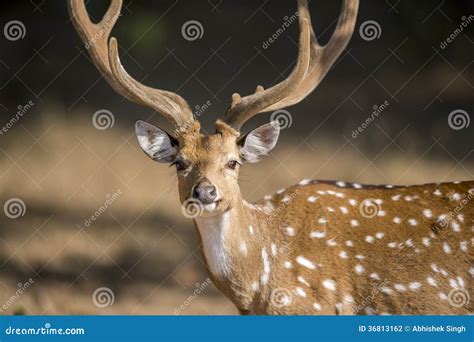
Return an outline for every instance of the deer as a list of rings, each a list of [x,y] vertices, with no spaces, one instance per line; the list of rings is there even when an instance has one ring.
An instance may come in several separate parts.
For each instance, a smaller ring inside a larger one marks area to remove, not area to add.
[[[241,315],[374,315],[407,314],[473,314],[474,240],[474,181],[450,182],[416,185],[365,185],[343,181],[304,180],[252,204],[247,202],[241,193],[238,180],[239,170],[245,163],[257,163],[275,147],[280,133],[280,125],[273,120],[242,135],[241,127],[257,114],[279,110],[297,104],[315,89],[347,46],[354,30],[359,4],[358,0],[343,0],[340,15],[333,34],[325,45],[318,44],[311,21],[307,0],[298,0],[299,44],[296,64],[287,79],[267,88],[257,86],[255,93],[245,96],[235,93],[223,118],[216,121],[214,134],[204,134],[188,103],[176,93],[146,86],[128,74],[121,63],[117,40],[109,35],[120,14],[122,0],[113,0],[100,23],[91,22],[83,0],[68,0],[72,22],[86,46],[93,63],[116,92],[132,102],[149,107],[166,118],[172,127],[171,133],[143,121],[137,121],[135,129],[139,145],[146,155],[156,162],[174,165],[178,179],[179,198],[188,217],[192,217],[208,273],[214,284],[236,307]]]

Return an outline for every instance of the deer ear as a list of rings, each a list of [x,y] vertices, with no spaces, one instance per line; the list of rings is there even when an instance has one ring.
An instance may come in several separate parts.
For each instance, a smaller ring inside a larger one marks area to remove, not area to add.
[[[136,122],[135,129],[139,144],[143,151],[152,159],[158,162],[165,163],[169,163],[174,160],[178,152],[178,148],[179,144],[177,140],[170,135],[166,131],[140,120]]]
[[[257,128],[238,140],[239,152],[240,156],[244,162],[254,163],[260,161],[262,156],[267,155],[275,146],[279,136],[280,128],[278,121],[274,121]]]

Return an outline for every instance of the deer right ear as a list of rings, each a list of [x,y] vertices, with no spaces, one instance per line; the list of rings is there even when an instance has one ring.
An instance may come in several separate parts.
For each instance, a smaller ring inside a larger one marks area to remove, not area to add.
[[[152,159],[158,162],[165,163],[169,163],[174,160],[178,152],[178,148],[179,144],[177,140],[170,135],[166,131],[140,120],[136,122],[135,129],[139,144],[143,151]]]
[[[239,147],[239,152],[240,156],[244,162],[255,163],[261,160],[261,157],[266,155],[273,149],[277,142],[280,131],[280,126],[277,120],[273,122],[263,125],[255,129],[240,139],[237,143]]]

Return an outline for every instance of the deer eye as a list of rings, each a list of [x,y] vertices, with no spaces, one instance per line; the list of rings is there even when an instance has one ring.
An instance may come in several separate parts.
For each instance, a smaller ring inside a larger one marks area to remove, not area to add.
[[[176,160],[171,164],[175,166],[177,171],[181,171],[187,169],[187,167],[188,167],[186,163],[180,160]]]
[[[229,161],[226,165],[226,167],[232,170],[235,170],[238,164],[239,164],[238,161],[234,160]]]

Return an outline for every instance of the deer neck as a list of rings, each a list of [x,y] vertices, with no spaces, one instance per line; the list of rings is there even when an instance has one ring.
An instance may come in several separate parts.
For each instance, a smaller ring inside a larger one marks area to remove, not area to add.
[[[247,202],[240,198],[237,204],[228,211],[212,217],[199,217],[194,219],[200,236],[201,244],[207,266],[213,280],[218,288],[228,295],[232,300],[239,300],[239,297],[248,297],[246,285],[258,282],[259,272],[249,261],[255,253],[255,257],[260,256],[263,242],[258,239],[266,235],[261,232],[263,228],[258,224],[257,213]]]

